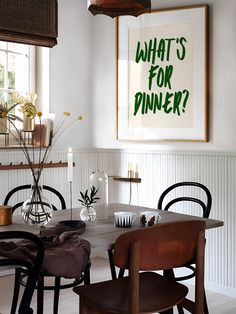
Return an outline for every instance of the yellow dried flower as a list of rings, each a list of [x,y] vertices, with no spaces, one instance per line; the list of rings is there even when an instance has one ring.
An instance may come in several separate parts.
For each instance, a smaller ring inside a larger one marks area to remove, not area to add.
[[[78,118],[78,120],[83,120],[83,116],[81,115],[79,115]]]
[[[7,112],[2,112],[1,115],[2,118],[6,118],[7,116]]]
[[[62,114],[65,116],[70,116],[70,112],[66,112],[66,111]]]
[[[43,115],[42,112],[39,111],[37,114],[39,118],[40,117]]]

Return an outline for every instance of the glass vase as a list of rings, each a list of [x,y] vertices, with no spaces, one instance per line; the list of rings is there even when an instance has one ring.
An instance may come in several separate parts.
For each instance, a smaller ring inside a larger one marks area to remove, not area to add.
[[[107,218],[108,214],[107,210],[108,206],[108,177],[106,173],[102,170],[95,170],[91,175],[89,181],[90,189],[93,185],[98,191],[95,197],[99,197],[99,200],[96,201],[96,204],[93,205],[95,210],[97,214],[97,218]]]
[[[39,183],[41,172],[37,171],[39,172],[33,172],[34,184],[33,182],[32,189],[32,193],[30,197],[23,203],[21,212],[23,219],[24,220],[26,224],[28,224],[33,227],[38,227],[42,226],[46,224],[51,220],[53,213],[53,208],[51,203],[43,195],[42,189]]]
[[[88,222],[90,222],[96,219],[96,213],[95,209],[91,206],[89,207],[83,207],[80,212],[80,216],[81,220]]]

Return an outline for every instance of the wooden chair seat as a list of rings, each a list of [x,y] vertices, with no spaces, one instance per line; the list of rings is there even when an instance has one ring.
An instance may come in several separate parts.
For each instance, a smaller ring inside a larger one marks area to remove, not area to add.
[[[180,303],[184,299],[188,292],[188,288],[187,287],[172,280],[166,278],[154,272],[145,272],[140,274],[139,278],[140,286],[140,313],[154,312],[169,308],[170,306],[174,306]],[[128,277],[124,277],[124,278],[93,284],[90,289],[86,289],[86,286],[79,286],[72,289],[83,298],[83,302],[87,303],[88,309],[91,302],[94,308],[101,309],[101,313],[129,313],[129,282]],[[169,293],[170,289],[171,290],[176,292],[170,296]],[[90,299],[93,295],[92,302]],[[91,309],[91,314],[94,312]]]

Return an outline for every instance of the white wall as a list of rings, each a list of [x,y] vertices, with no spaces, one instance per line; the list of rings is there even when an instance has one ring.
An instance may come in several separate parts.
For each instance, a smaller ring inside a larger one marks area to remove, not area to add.
[[[83,114],[84,120],[75,124],[63,134],[63,136],[57,144],[58,147],[66,148],[69,146],[74,148],[78,147],[82,148],[86,148],[90,146],[90,97],[91,93],[90,88],[90,82],[91,78],[90,73],[91,46],[90,31],[90,23],[92,16],[87,10],[86,5],[86,1],[82,0],[58,0],[58,7],[59,14],[58,19],[58,44],[50,50],[50,108],[51,112],[56,113],[57,120],[61,118],[64,111],[69,111],[76,117]]]
[[[236,60],[235,56],[236,46],[236,39],[234,32],[236,25],[236,0],[196,0],[192,1],[182,0],[152,0],[152,9],[201,4],[209,4],[209,17],[210,21],[209,42],[209,53],[210,73],[209,71],[210,88],[209,143],[174,143],[167,142],[163,143],[144,144],[138,143],[128,143],[116,141],[116,110],[115,97],[116,83],[115,64],[116,60],[115,41],[115,20],[105,16],[96,16],[92,18],[92,49],[93,53],[92,58],[91,87],[91,106],[92,122],[91,126],[92,138],[91,147],[102,148],[146,148],[165,149],[170,150],[174,149],[195,150],[236,150],[236,144],[235,138],[236,130],[236,125],[235,121],[236,113],[235,98],[236,74]]]
[[[77,148],[125,148],[179,150],[227,150],[234,151],[236,147],[234,136],[236,129],[235,119],[236,113],[236,107],[234,103],[234,91],[236,84],[236,60],[235,56],[236,46],[236,37],[232,35],[236,25],[236,0],[208,0],[204,1],[198,0],[193,1],[181,0],[152,0],[152,9],[201,4],[208,4],[210,25],[209,36],[209,64],[210,68],[209,83],[210,90],[209,139],[209,143],[198,143],[184,142],[146,143],[124,142],[116,140],[116,101],[115,97],[116,87],[116,73],[115,68],[116,62],[115,39],[115,20],[103,15],[92,16],[87,10],[87,3],[83,0],[59,0],[59,31],[58,44],[50,52],[51,61],[50,76],[50,101],[51,111],[56,113],[58,119],[64,111],[71,111],[74,115],[83,114],[84,122],[76,124],[66,132],[58,143],[59,148],[66,148],[70,146]]]

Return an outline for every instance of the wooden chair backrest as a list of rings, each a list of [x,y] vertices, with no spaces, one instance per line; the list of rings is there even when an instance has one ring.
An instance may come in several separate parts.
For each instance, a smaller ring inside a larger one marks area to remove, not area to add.
[[[196,256],[196,253],[200,232],[204,240],[205,226],[205,222],[198,220],[192,220],[190,221],[182,221],[166,223],[161,223],[154,226],[130,231],[123,234],[117,239],[114,248],[114,261],[117,266],[124,269],[129,269],[129,260],[131,244],[137,242],[139,243],[140,256],[139,257],[139,270],[162,270],[174,268],[185,264],[193,260]]]
[[[115,241],[114,252],[114,261],[117,266],[124,269],[129,269],[129,314],[135,314],[139,313],[139,270],[160,270],[169,269],[184,265],[194,259],[196,263],[195,292],[195,302],[186,299],[182,302],[182,306],[192,313],[199,314],[203,314],[204,286],[204,258],[205,236],[205,222],[200,220],[193,220],[189,221],[182,221],[166,223],[161,223],[155,226],[138,229],[123,234]]]

